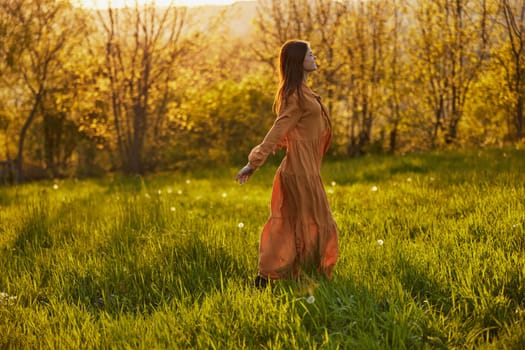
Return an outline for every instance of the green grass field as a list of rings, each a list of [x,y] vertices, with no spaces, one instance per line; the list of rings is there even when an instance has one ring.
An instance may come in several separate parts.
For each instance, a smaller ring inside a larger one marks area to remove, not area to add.
[[[160,174],[139,178],[108,177],[104,179],[43,182],[0,188],[0,349],[44,348],[221,349],[257,348],[280,349],[522,349],[525,343],[525,150],[484,150],[456,153],[438,153],[392,157],[371,157],[324,163],[323,176],[333,213],[340,229],[340,258],[330,282],[308,275],[295,282],[279,282],[263,292],[251,287],[256,271],[259,232],[268,216],[270,195],[275,165],[267,164],[243,187],[233,181],[237,169],[218,169],[192,174]]]

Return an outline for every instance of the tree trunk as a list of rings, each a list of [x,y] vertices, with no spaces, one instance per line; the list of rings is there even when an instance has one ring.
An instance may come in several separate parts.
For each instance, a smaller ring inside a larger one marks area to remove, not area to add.
[[[143,167],[142,156],[144,140],[144,132],[146,127],[145,122],[145,113],[144,109],[140,106],[136,106],[134,109],[133,122],[133,137],[129,162],[130,162],[132,172],[138,174],[142,174],[144,171]]]
[[[523,102],[523,97],[520,93],[517,98],[516,109],[516,132],[517,140],[520,141],[523,137],[524,115],[523,110],[524,100]]]
[[[23,126],[21,130],[19,138],[18,153],[16,158],[15,167],[15,182],[18,183],[24,180],[23,168],[23,153],[25,140],[27,132],[33,121],[36,115],[37,110],[41,102],[43,87],[41,86],[38,92],[35,97],[34,103],[30,113]]]

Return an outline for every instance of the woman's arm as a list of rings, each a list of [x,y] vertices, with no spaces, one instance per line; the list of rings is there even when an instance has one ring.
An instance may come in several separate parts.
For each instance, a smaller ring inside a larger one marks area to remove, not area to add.
[[[283,139],[292,128],[295,127],[301,116],[301,110],[299,104],[299,99],[297,93],[295,93],[288,97],[279,110],[278,115],[273,125],[264,138],[262,143],[252,149],[248,157],[248,165],[253,171],[263,165],[270,153],[274,153]]]

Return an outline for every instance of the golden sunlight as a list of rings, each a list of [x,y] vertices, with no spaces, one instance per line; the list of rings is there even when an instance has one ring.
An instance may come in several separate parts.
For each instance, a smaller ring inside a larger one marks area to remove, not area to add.
[[[228,5],[233,4],[236,0],[76,0],[82,7],[89,8],[107,8],[108,5],[115,8],[119,8],[127,6],[134,6],[137,1],[139,5],[150,3],[154,3],[160,6],[166,6],[170,5],[181,6],[189,6],[196,7],[194,6],[217,5]]]

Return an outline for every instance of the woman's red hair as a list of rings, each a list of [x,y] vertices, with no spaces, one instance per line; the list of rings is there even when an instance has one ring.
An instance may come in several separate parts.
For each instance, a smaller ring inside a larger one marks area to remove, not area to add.
[[[301,85],[303,84],[304,78],[304,70],[303,66],[305,57],[308,50],[309,43],[299,40],[287,40],[282,46],[280,50],[279,61],[279,87],[274,100],[274,110],[278,112],[283,102],[296,91],[300,102],[302,97]]]

